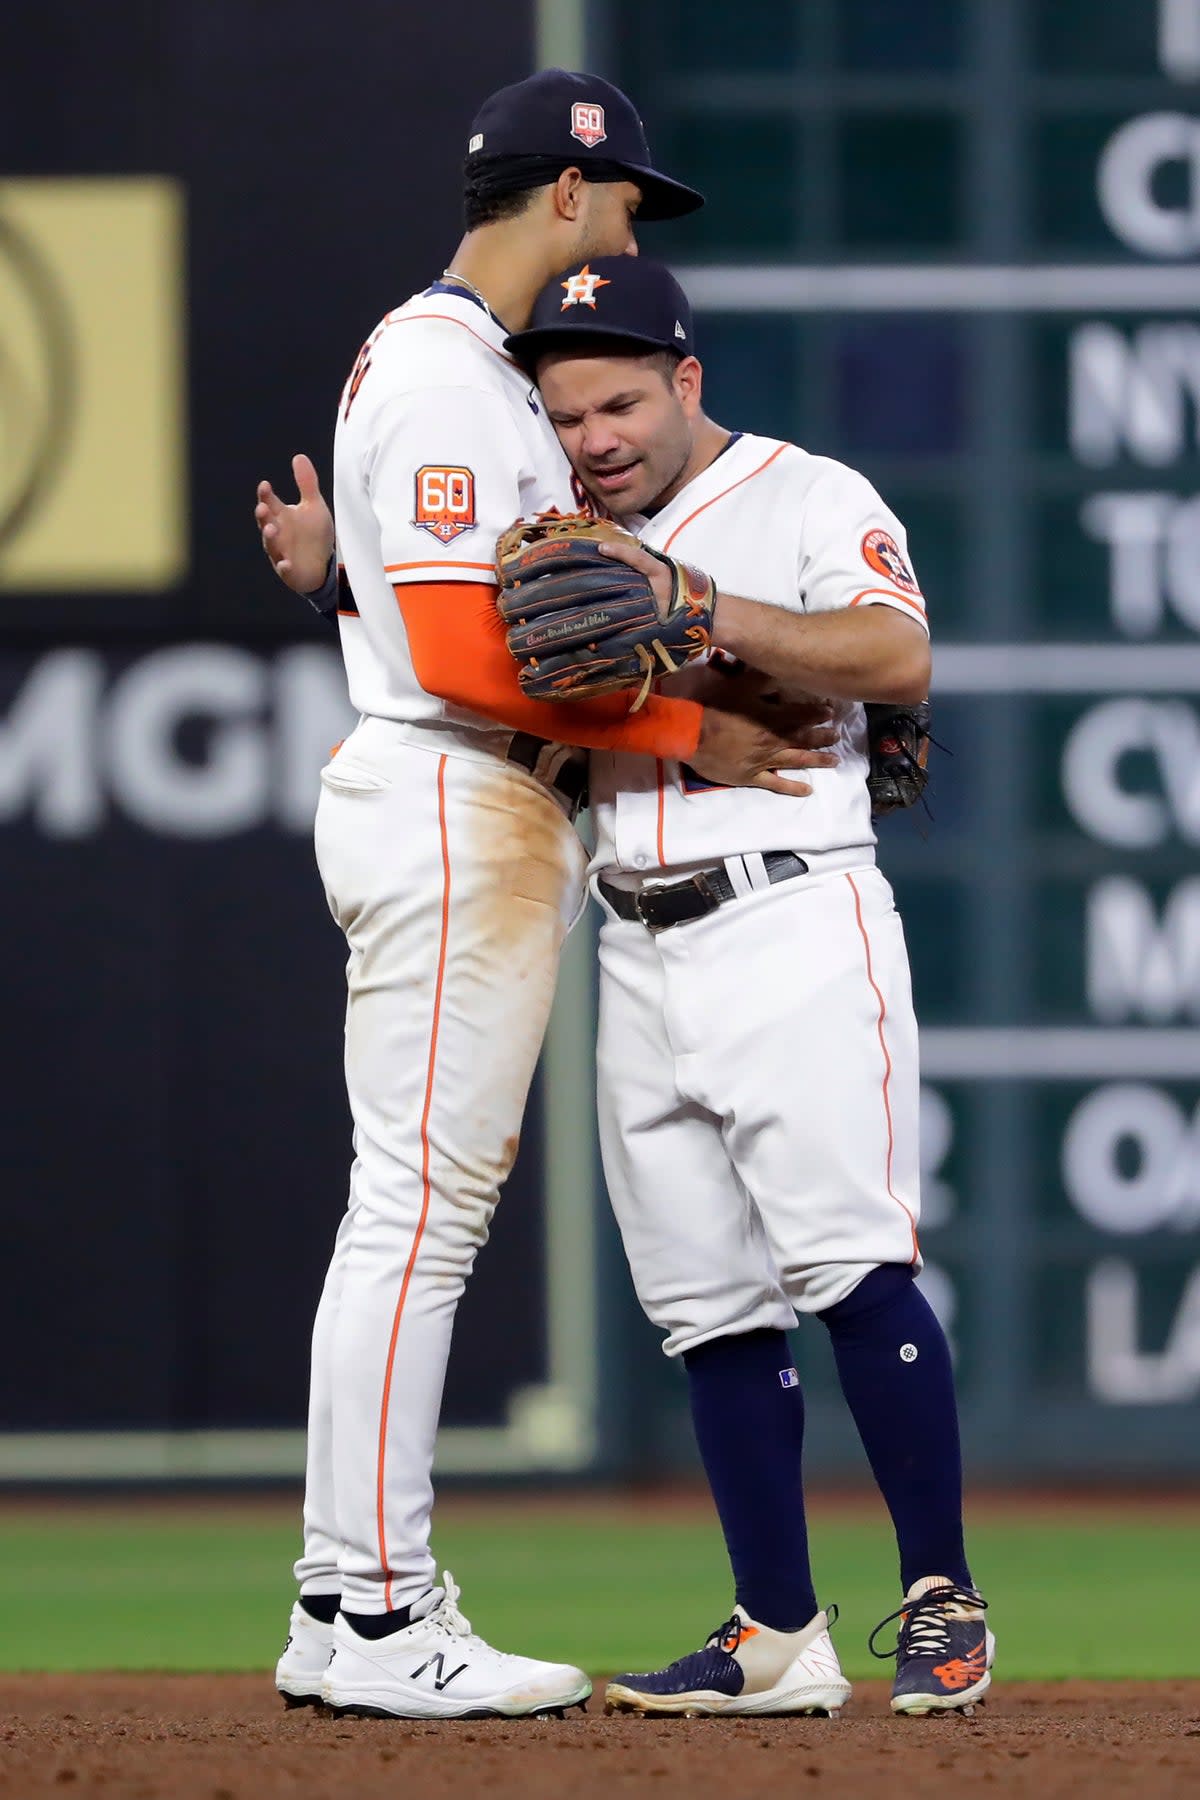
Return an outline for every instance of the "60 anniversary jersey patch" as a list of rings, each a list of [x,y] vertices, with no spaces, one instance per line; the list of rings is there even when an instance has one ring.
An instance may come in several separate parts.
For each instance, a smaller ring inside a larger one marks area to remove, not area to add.
[[[428,531],[446,545],[476,525],[475,480],[472,470],[465,467],[449,467],[426,465],[416,471],[413,524]]]

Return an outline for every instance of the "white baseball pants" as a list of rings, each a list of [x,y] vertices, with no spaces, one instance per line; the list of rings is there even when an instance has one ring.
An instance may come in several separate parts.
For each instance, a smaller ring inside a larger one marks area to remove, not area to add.
[[[428,1545],[432,1458],[456,1307],[515,1156],[523,1111],[549,1014],[562,944],[582,905],[585,854],[560,804],[535,778],[470,744],[470,733],[422,731],[367,717],[324,769],[316,823],[317,857],[329,904],[349,943],[344,1068],[355,1133],[350,1193],[314,1326],[303,1554],[295,1573],[307,1593],[341,1592],[348,1610],[376,1613],[405,1605],[429,1589],[435,1572]]]
[[[759,858],[732,859],[759,869],[747,891],[703,918],[653,935],[641,924],[607,915],[600,936],[598,1095],[603,1168],[639,1299],[649,1318],[667,1333],[665,1352],[673,1356],[710,1338],[758,1328],[790,1329],[798,1312],[817,1312],[844,1298],[875,1265],[919,1262],[918,1049],[906,946],[889,884],[875,866],[846,867],[846,858],[812,858],[813,873],[770,887]]]

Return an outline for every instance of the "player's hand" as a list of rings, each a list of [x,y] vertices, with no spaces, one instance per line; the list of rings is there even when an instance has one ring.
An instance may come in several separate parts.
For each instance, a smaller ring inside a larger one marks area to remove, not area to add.
[[[831,709],[823,700],[759,704],[742,711],[729,711],[713,706],[705,706],[698,748],[689,763],[704,779],[728,786],[750,786],[793,797],[804,797],[812,793],[811,783],[787,775],[785,771],[836,766],[838,759],[832,748],[838,736]]]
[[[652,555],[643,548],[635,537],[624,538],[606,541],[599,546],[602,555],[624,563],[644,576],[650,583],[659,612],[665,615],[673,597],[674,583],[670,566],[659,556]]]
[[[300,453],[292,458],[292,469],[299,495],[297,503],[283,502],[266,479],[259,483],[254,517],[260,531],[262,546],[277,575],[292,591],[306,595],[321,588],[335,544],[333,517],[321,493],[316,469],[307,455]]]

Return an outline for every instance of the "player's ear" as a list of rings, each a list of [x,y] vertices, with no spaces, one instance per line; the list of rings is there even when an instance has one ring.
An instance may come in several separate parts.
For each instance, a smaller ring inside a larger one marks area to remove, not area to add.
[[[554,185],[552,195],[556,211],[560,217],[573,221],[578,219],[583,208],[585,183],[579,167],[570,167],[563,170]]]
[[[693,416],[700,411],[702,390],[702,366],[695,356],[682,358],[674,370],[673,387],[677,398],[689,416]]]

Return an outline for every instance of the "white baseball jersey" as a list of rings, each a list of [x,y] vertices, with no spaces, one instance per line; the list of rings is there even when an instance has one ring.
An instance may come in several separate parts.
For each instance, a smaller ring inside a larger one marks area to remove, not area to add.
[[[870,1269],[884,1263],[919,1267],[918,1040],[903,932],[886,879],[874,865],[863,708],[849,703],[839,707],[839,765],[804,772],[814,791],[807,798],[708,786],[677,766],[594,752],[591,765],[599,841],[592,866],[645,874],[724,859],[737,897],[700,919],[656,934],[607,912],[600,938],[598,1088],[601,1149],[609,1191],[640,1300],[674,1355],[729,1332],[790,1328],[798,1312],[818,1313],[847,1296]],[[924,606],[908,564],[904,529],[863,477],[836,462],[777,441],[747,436],[736,441],[650,521],[625,520],[646,542],[707,570],[724,590],[805,613],[884,603],[924,623]],[[810,872],[772,886],[758,854],[781,849],[811,858]]]
[[[648,544],[708,571],[722,590],[799,612],[814,613],[877,603],[894,607],[926,628],[925,607],[908,560],[905,529],[864,477],[842,464],[772,439],[744,434],[652,518],[622,520]],[[862,848],[861,862],[871,862],[875,841],[865,780],[867,768],[865,715],[861,704],[840,703],[834,718],[840,729],[837,767],[803,771],[813,790],[808,797],[789,797],[754,789],[713,787],[677,763],[604,752],[592,753],[590,786],[598,839],[592,868],[643,871],[785,848],[801,853]]]
[[[523,768],[503,760],[512,734],[423,690],[416,679],[394,583],[444,584],[447,636],[465,585],[492,581],[495,537],[519,515],[573,507],[569,467],[526,378],[502,350],[503,329],[467,297],[429,291],[387,316],[361,352],[342,397],[335,449],[335,498],[340,552],[352,593],[343,593],[340,626],[352,700],[363,717],[323,772],[315,841],[327,898],[348,942],[345,1073],[355,1130],[349,1201],[327,1277],[313,1338],[304,1553],[295,1570],[307,1593],[341,1593],[348,1610],[372,1613],[407,1605],[432,1587],[430,1469],[457,1302],[515,1156],[522,1117],[548,1017],[563,939],[582,905],[585,852],[557,797]]]
[[[493,579],[495,539],[517,518],[553,509],[576,510],[569,465],[527,377],[502,348],[506,331],[467,296],[440,292],[415,296],[383,319],[363,347],[342,395],[335,440],[334,505],[340,555],[352,595],[338,617],[352,703],[360,713],[404,721],[443,721],[495,730],[495,722],[425,692],[414,675],[404,622],[392,584],[486,582]]]

